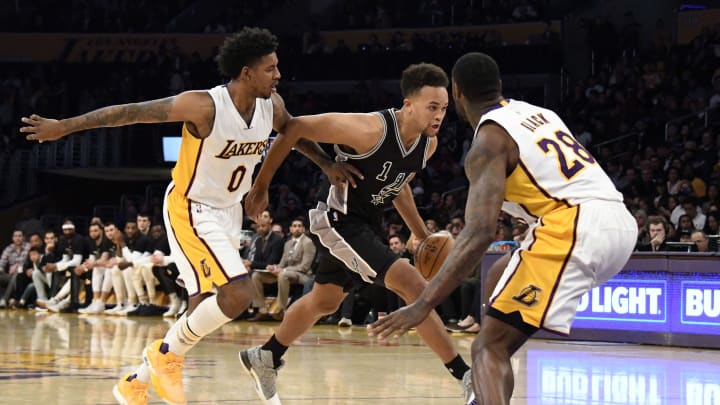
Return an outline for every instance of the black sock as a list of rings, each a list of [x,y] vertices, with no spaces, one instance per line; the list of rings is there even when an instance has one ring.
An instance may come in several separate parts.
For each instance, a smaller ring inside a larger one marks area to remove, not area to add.
[[[261,350],[268,350],[272,352],[273,358],[273,363],[275,368],[279,367],[282,363],[281,359],[284,354],[287,350],[289,346],[282,345],[276,338],[274,334],[262,347]]]
[[[460,355],[458,354],[454,359],[449,362],[445,364],[446,367],[453,376],[458,380],[462,380],[464,375],[466,371],[470,369],[468,365],[464,361]]]

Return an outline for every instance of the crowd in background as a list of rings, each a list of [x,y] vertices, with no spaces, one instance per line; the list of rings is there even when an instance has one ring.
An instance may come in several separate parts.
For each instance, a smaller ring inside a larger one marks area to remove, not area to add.
[[[670,251],[668,242],[688,242],[696,252],[717,250],[717,245],[709,235],[718,235],[720,196],[720,28],[705,29],[687,46],[672,45],[659,20],[652,41],[641,41],[639,25],[630,13],[621,27],[603,18],[587,22],[588,45],[595,55],[591,75],[573,80],[558,110],[580,143],[593,152],[624,197],[639,226],[638,250]],[[107,64],[99,75],[94,64],[5,64],[0,66],[0,156],[9,156],[17,149],[30,147],[18,133],[19,117],[34,111],[50,117],[67,117],[105,105],[163,97],[189,89],[208,88],[221,81],[213,60],[195,55],[183,55],[175,49],[165,49],[140,64]],[[463,229],[467,182],[462,167],[473,137],[472,129],[458,120],[451,108],[440,132],[437,153],[410,185],[421,214],[432,230],[445,229],[455,235]],[[165,16],[181,11],[190,2],[180,0],[160,5],[148,1],[99,11],[96,1],[78,2],[81,13],[51,21],[54,2],[36,3],[42,11],[33,16],[14,2],[0,5],[1,22],[11,31],[24,25],[62,30],[71,27],[78,32],[93,32],[99,26],[123,32],[148,29],[146,19],[118,19],[131,7],[144,7]],[[293,222],[315,206],[324,175],[300,154],[291,154],[278,172],[271,190],[270,207],[277,230],[286,239]],[[374,28],[446,25],[450,11],[447,1],[419,1],[420,13],[402,13],[407,2],[358,1],[342,2],[340,25],[351,28]],[[372,81],[359,81],[345,95],[314,91],[288,91],[283,94],[289,110],[296,115],[335,111],[369,111],[401,105],[401,100]],[[485,1],[488,13],[459,13],[470,23],[536,20],[544,15],[542,2],[522,1],[511,2]],[[161,200],[157,198],[146,201],[124,201],[115,218],[100,218],[102,224],[115,223],[120,231],[140,213],[146,213],[152,223],[161,224]],[[403,52],[410,48],[440,48],[461,40],[447,35],[442,41],[418,43],[416,39],[396,37],[389,44],[366,44],[368,48],[340,50],[344,52]],[[519,241],[528,226],[504,214],[498,218],[496,241]],[[388,209],[383,222],[387,240],[398,234],[404,246],[410,235],[396,211]],[[312,31],[307,32],[304,53],[338,53],[338,48],[324,48]],[[446,321],[463,319],[469,313],[467,302],[442,311]],[[231,32],[236,26],[230,20],[205,27],[206,32]],[[20,271],[1,261],[0,272],[10,276]],[[35,232],[22,234],[27,239],[39,232],[44,240],[46,229],[42,226]],[[15,303],[20,304],[24,291],[15,286]],[[412,242],[397,252],[413,256]],[[453,2],[456,9],[474,2]],[[258,10],[270,7],[266,2],[258,2]],[[23,252],[23,266],[31,253]],[[486,45],[492,38],[477,38]],[[44,254],[45,243],[36,247]],[[148,291],[146,285],[135,294]],[[505,96],[523,98],[518,93]],[[62,229],[52,229],[59,237]],[[56,293],[65,285],[57,284]]]

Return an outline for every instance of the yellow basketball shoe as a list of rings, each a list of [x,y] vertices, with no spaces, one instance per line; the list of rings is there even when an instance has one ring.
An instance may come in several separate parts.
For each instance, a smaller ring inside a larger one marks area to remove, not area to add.
[[[113,388],[113,393],[120,405],[147,405],[147,392],[148,384],[141,383],[137,378],[132,378],[130,381],[131,374],[127,374],[120,379]]]
[[[168,350],[167,345],[161,340],[156,340],[146,347],[143,352],[143,358],[145,363],[150,371],[152,384],[159,397],[164,400],[167,404],[174,405],[185,405],[187,401],[182,380],[182,370],[184,357],[176,355]]]

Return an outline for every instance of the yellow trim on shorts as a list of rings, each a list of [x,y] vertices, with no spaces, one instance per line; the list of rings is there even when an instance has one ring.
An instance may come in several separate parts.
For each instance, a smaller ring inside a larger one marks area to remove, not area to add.
[[[503,313],[508,314],[519,311],[525,324],[538,328],[542,327],[547,310],[552,304],[555,291],[566,267],[575,245],[577,224],[580,209],[578,205],[567,208],[559,209],[541,218],[541,224],[533,231],[534,240],[527,250],[519,250],[520,260],[514,272],[499,294],[491,303],[491,307]]]
[[[168,195],[168,214],[173,233],[184,255],[191,265],[197,282],[199,294],[210,292],[214,285],[218,287],[227,284],[229,280],[217,258],[203,239],[199,237],[193,226],[191,215],[191,202],[178,192],[178,188],[173,188]]]

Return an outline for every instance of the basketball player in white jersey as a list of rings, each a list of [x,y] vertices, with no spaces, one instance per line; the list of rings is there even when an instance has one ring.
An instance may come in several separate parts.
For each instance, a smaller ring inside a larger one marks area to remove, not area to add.
[[[457,61],[452,71],[453,94],[458,112],[476,129],[475,138],[464,165],[470,182],[466,212],[466,224],[442,268],[416,302],[378,321],[369,328],[370,334],[385,339],[392,335],[399,336],[418,323],[478,266],[494,235],[498,213],[501,209],[532,224],[520,248],[496,264],[504,268],[492,294],[478,335],[472,346],[474,388],[479,404],[509,404],[513,389],[512,355],[540,328],[561,334],[568,334],[581,296],[618,273],[630,257],[637,237],[637,225],[623,203],[623,198],[597,162],[575,139],[563,121],[552,111],[520,101],[502,98],[499,69],[491,57],[481,53],[468,53]]]
[[[186,404],[181,371],[185,354],[203,337],[240,315],[247,307],[253,295],[253,287],[238,251],[243,217],[241,200],[250,187],[255,167],[260,160],[272,129],[280,131],[290,118],[282,99],[275,91],[280,78],[276,51],[278,44],[276,37],[267,30],[247,27],[225,40],[217,59],[221,73],[231,79],[227,84],[208,90],[185,92],[173,97],[144,102],[105,107],[80,116],[61,120],[48,119],[35,115],[21,119],[26,125],[20,131],[28,134],[27,139],[40,141],[55,140],[74,132],[101,127],[112,127],[140,123],[183,122],[181,150],[164,201],[164,219],[173,256],[190,297],[188,311],[171,328],[163,339],[151,343],[143,352],[144,362],[136,371],[121,378],[112,391],[121,404],[147,404],[147,385],[151,380],[158,395],[168,404]],[[353,184],[350,174],[354,169],[348,165],[335,165],[314,142],[298,144],[300,151],[322,167],[334,183],[340,185],[346,180]]]

